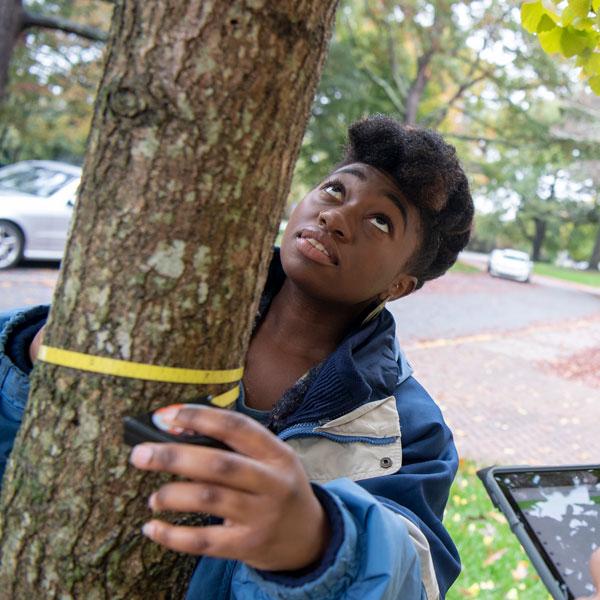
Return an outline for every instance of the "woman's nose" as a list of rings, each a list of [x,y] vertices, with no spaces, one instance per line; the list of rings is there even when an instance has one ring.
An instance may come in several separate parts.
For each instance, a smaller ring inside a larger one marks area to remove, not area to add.
[[[330,209],[325,211],[321,211],[318,216],[318,225],[342,241],[350,241],[352,237],[352,229],[347,217],[342,212],[340,209]]]

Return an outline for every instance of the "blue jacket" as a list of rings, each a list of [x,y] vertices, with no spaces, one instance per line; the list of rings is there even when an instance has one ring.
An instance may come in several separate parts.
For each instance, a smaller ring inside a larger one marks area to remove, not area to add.
[[[295,449],[302,460],[316,494],[328,514],[333,530],[332,540],[320,563],[299,573],[261,572],[236,561],[201,557],[189,585],[187,600],[306,599],[406,600],[443,598],[460,571],[459,556],[441,521],[458,460],[451,434],[436,404],[412,376],[412,370],[396,344],[394,318],[385,310],[377,319],[353,331],[327,359],[307,389],[302,404],[278,425],[278,435]],[[45,319],[47,306],[0,314],[0,477],[22,417],[28,394],[27,346]]]

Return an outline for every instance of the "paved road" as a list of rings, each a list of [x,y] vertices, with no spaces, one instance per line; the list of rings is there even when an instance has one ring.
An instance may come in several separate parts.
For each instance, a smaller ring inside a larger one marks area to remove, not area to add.
[[[600,462],[600,296],[572,289],[563,289],[542,283],[524,284],[492,278],[485,274],[451,274],[431,283],[412,296],[394,303],[390,307],[397,320],[398,337],[415,370],[415,374],[439,403],[454,432],[461,456],[485,464]],[[49,301],[59,270],[40,263],[14,270],[0,272],[0,309]]]
[[[398,324],[398,337],[404,345],[416,341],[469,335],[487,332],[519,329],[535,324],[559,321],[593,315],[600,311],[600,297],[570,289],[563,289],[534,283],[525,284],[490,277],[486,274],[465,274],[451,273],[440,279],[430,282],[411,296],[396,302],[391,307]]]
[[[26,266],[15,269],[0,271],[0,312],[12,308],[50,302],[52,292],[58,276],[58,263],[38,262],[30,262]]]
[[[438,402],[454,432],[460,455],[483,464],[555,464],[600,462],[600,295],[536,284],[522,284],[493,278],[482,274],[450,274],[424,288],[414,296],[395,302],[391,308],[397,319],[398,335],[418,378]]]

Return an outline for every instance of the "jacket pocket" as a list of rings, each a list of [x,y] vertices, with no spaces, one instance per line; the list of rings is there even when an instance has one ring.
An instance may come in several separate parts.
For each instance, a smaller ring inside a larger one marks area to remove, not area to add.
[[[310,432],[297,432],[288,436],[282,435],[283,439],[295,450],[302,462],[309,478],[313,481],[323,483],[342,477],[359,480],[391,474],[399,470],[402,463],[402,449],[399,417],[394,396],[368,403],[343,416],[313,428]]]

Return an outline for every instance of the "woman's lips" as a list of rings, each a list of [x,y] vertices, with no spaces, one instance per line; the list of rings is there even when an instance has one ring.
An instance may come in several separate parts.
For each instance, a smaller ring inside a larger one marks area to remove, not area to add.
[[[304,237],[300,237],[296,238],[296,244],[299,251],[308,258],[314,261],[322,264],[335,266],[335,262],[329,254],[327,250],[319,241],[311,237],[308,236]]]

